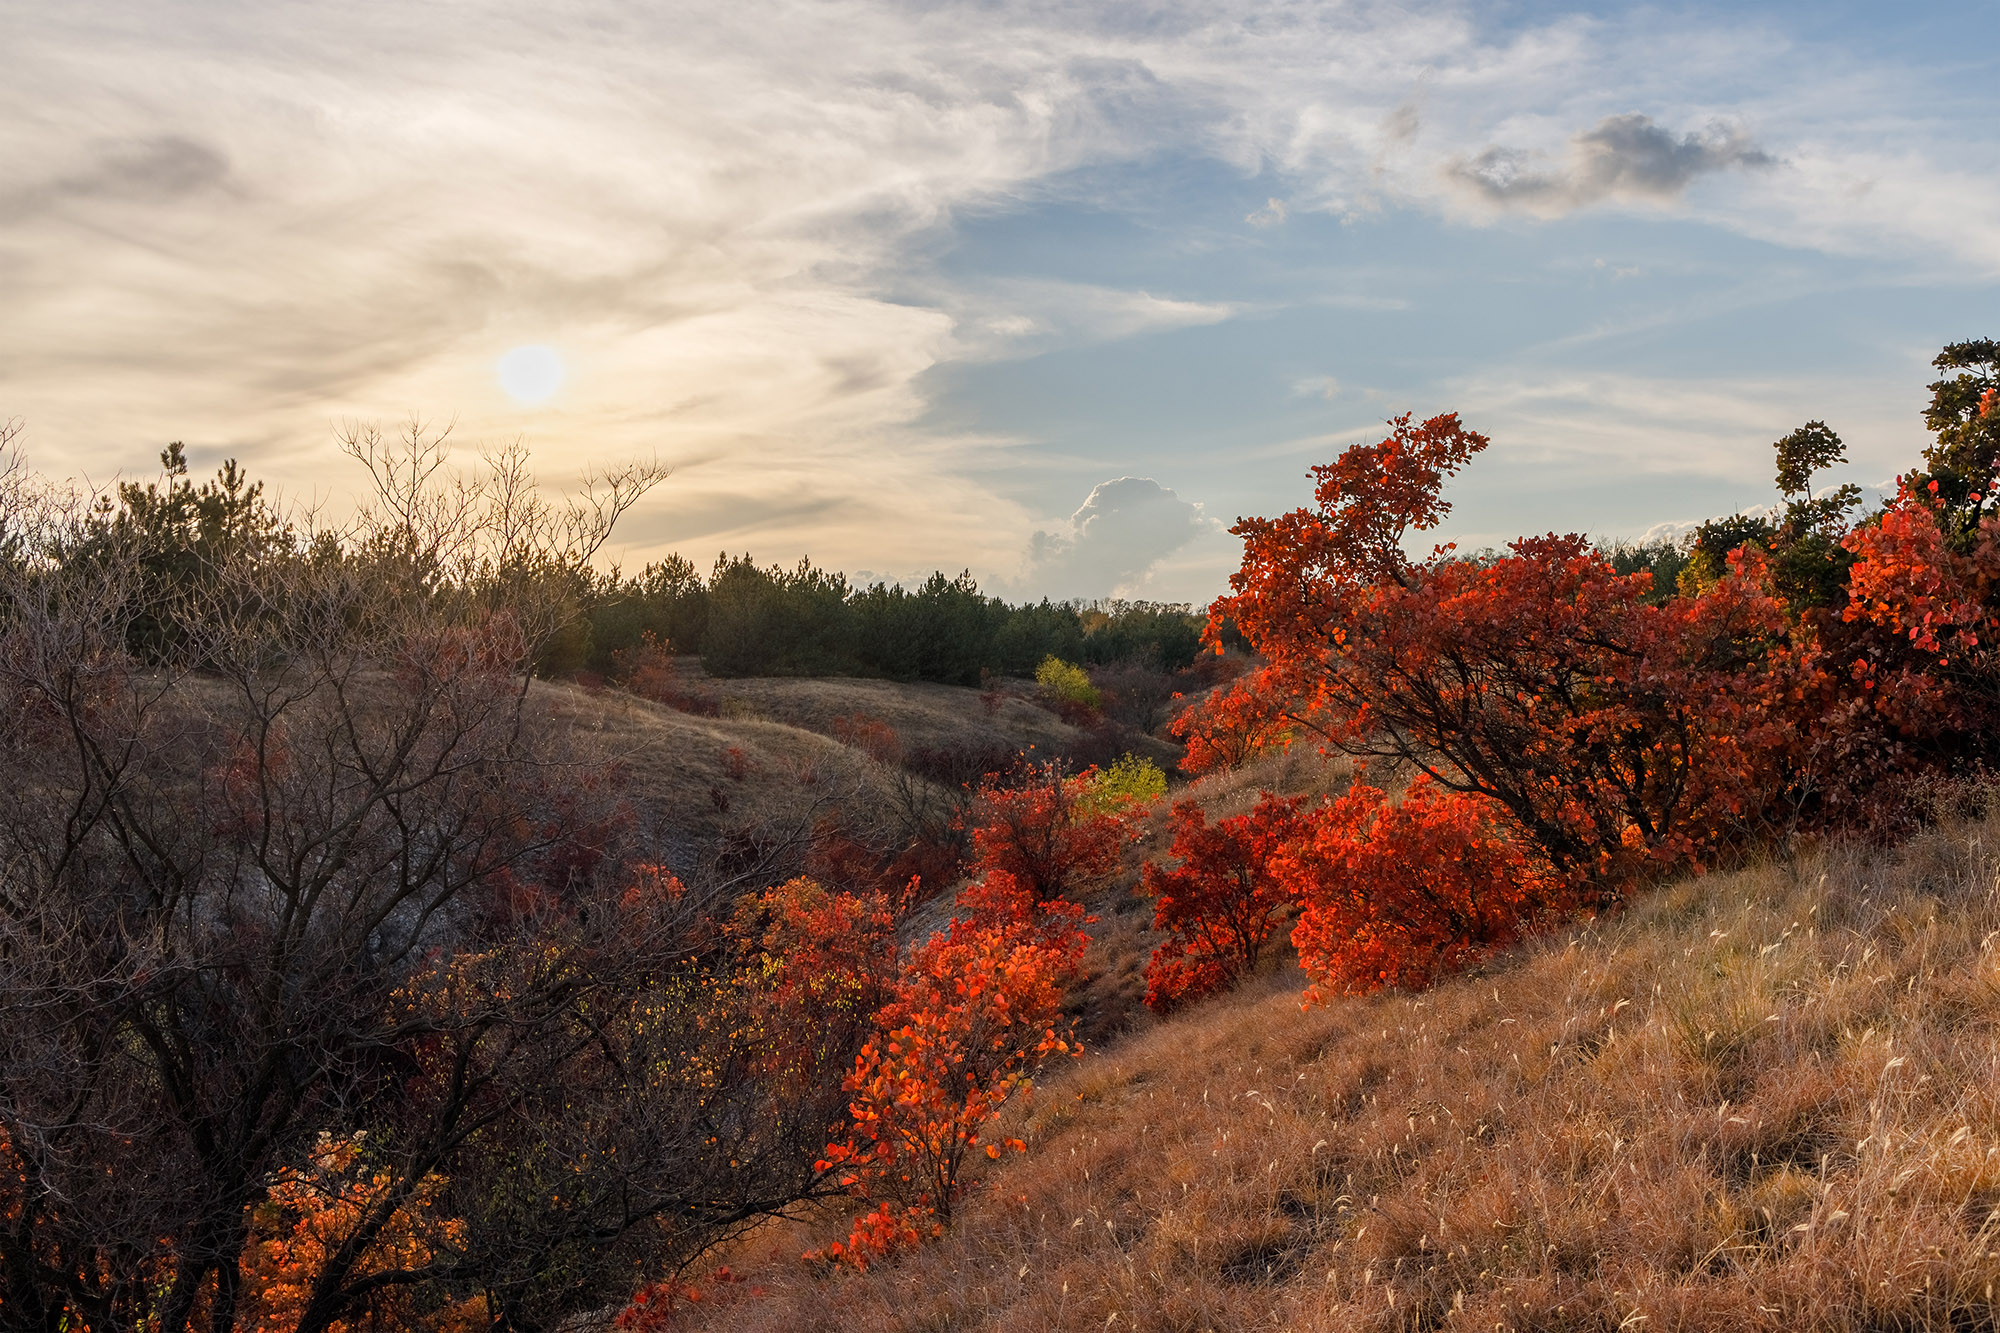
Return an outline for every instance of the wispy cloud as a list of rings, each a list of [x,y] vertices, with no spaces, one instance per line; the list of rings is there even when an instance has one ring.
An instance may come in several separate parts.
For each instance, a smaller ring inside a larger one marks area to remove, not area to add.
[[[1282,199],[1272,197],[1267,200],[1264,206],[1246,215],[1245,221],[1254,227],[1267,228],[1283,225],[1288,215],[1288,207]]]
[[[969,477],[992,442],[927,426],[935,369],[1226,321],[1269,307],[1207,289],[1089,272],[945,281],[938,262],[960,220],[1092,192],[1095,172],[1187,157],[1224,165],[1269,201],[1243,222],[1274,244],[1310,213],[1403,209],[1463,219],[1678,197],[1707,225],[1794,244],[2000,273],[2000,187],[1992,143],[1964,144],[1961,123],[1882,119],[1883,77],[1802,60],[1752,20],[1664,29],[1655,11],[1494,27],[1461,3],[1264,6],[1242,0],[1099,6],[796,0],[669,8],[603,0],[482,0],[445,9],[369,0],[338,6],[240,0],[166,10],[134,0],[77,0],[10,15],[10,79],[0,91],[0,306],[0,415],[23,415],[47,465],[97,472],[144,466],[165,438],[241,454],[294,489],[325,485],[330,422],[424,411],[457,418],[466,439],[527,433],[556,475],[589,459],[638,452],[688,464],[633,530],[664,543],[685,532],[853,563],[1007,565],[1033,528],[1028,507]],[[492,367],[518,343],[557,346],[572,375],[546,407],[529,412],[503,398]],[[776,496],[730,522],[727,496]]]
[[[948,354],[955,359],[998,359],[1042,354],[1056,348],[1120,340],[1142,334],[1220,322],[1240,312],[1239,302],[1182,299],[1150,292],[1044,279],[1012,279],[960,283],[935,289],[930,298],[953,318],[954,339]]]

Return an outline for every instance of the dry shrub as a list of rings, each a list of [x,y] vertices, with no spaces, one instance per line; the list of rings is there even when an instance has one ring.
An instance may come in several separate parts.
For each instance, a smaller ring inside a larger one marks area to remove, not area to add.
[[[1301,1011],[1297,972],[1268,972],[1232,997],[1149,1026],[1046,1086],[1008,1116],[1031,1150],[978,1183],[944,1241],[878,1273],[827,1278],[775,1261],[756,1274],[766,1293],[709,1327],[737,1330],[932,1329],[1172,1330],[1665,1329],[1975,1329],[1999,1326],[1991,1293],[2000,1276],[2000,949],[2000,822],[1933,828],[1894,853],[1844,847],[1667,887],[1609,920],[1540,942],[1421,995],[1377,994]]]

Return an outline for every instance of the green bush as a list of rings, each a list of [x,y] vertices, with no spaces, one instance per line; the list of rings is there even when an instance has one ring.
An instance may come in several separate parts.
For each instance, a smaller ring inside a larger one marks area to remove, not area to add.
[[[1166,795],[1167,781],[1164,772],[1150,759],[1128,753],[1093,776],[1082,804],[1094,810],[1109,811],[1125,807],[1149,805]]]
[[[1051,655],[1044,658],[1035,673],[1036,683],[1045,696],[1058,703],[1068,704],[1095,711],[1101,708],[1103,698],[1083,668]]]

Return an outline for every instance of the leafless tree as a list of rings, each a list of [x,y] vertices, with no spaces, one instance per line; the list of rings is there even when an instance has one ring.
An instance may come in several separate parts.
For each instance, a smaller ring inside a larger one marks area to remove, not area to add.
[[[234,1328],[259,1201],[327,1135],[366,1133],[370,1167],[382,1181],[315,1275],[298,1327],[312,1333],[400,1298],[484,1295],[497,1326],[545,1328],[824,1186],[812,1165],[834,1105],[800,1105],[770,1081],[712,925],[715,903],[629,870],[644,850],[592,841],[591,858],[566,857],[584,832],[616,826],[617,782],[528,684],[533,662],[559,621],[520,570],[576,577],[660,470],[629,468],[567,508],[539,499],[517,450],[469,482],[444,471],[441,438],[414,427],[396,446],[359,431],[349,441],[376,480],[378,504],[343,534],[285,530],[283,540],[222,554],[181,602],[179,631],[143,663],[128,644],[145,553],[85,497],[35,490],[0,437],[0,635],[0,967],[0,1328]],[[456,1218],[415,1260],[384,1261],[383,1239],[419,1201]]]

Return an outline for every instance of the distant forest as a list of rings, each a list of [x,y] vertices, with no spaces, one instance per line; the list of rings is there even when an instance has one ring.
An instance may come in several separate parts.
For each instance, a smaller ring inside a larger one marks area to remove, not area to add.
[[[1126,601],[1009,603],[982,593],[969,572],[950,578],[937,572],[916,589],[878,583],[862,588],[803,559],[795,568],[760,567],[748,556],[719,556],[707,580],[678,554],[648,566],[636,577],[605,576],[585,592],[572,635],[552,647],[547,670],[615,671],[619,653],[637,648],[649,634],[678,653],[699,654],[711,675],[867,675],[965,685],[977,684],[983,674],[1027,676],[1049,657],[1090,665],[1132,662],[1171,672],[1189,667],[1199,651],[1202,619],[1190,606]]]
[[[989,675],[1029,676],[1049,656],[1089,666],[1132,664],[1170,673],[1188,668],[1199,653],[1204,615],[1188,605],[1129,601],[1011,603],[983,594],[970,573],[934,574],[916,589],[877,582],[864,588],[803,558],[795,567],[761,566],[749,554],[718,556],[707,578],[677,553],[647,566],[636,576],[502,554],[474,579],[507,587],[507,601],[527,592],[552,624],[535,666],[543,676],[621,675],[630,654],[641,650],[699,656],[712,675],[855,675],[973,686]],[[161,481],[124,483],[100,500],[85,526],[84,548],[112,545],[135,552],[150,607],[130,621],[131,648],[142,658],[157,657],[181,606],[195,604],[224,556],[288,555],[311,544],[266,503],[262,488],[231,461],[207,484],[192,481],[182,444],[163,450]],[[437,442],[411,440],[433,470],[443,459]],[[521,484],[523,457],[509,454],[503,469]],[[21,540],[0,526],[0,560]]]

